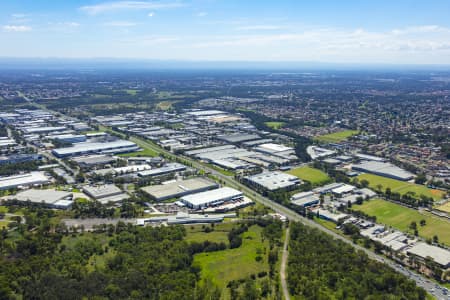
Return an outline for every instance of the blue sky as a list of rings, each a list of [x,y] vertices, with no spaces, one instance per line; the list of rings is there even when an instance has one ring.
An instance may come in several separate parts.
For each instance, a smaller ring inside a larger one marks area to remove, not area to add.
[[[74,0],[0,0],[0,57],[132,58],[192,60],[275,61],[309,61],[349,63],[450,64],[450,1],[374,0],[330,0],[298,1],[230,0],[223,1],[207,0],[128,1]]]

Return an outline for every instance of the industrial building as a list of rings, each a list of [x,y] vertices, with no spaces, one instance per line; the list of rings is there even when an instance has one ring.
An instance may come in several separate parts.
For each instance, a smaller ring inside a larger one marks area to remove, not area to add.
[[[238,134],[227,135],[223,135],[217,136],[217,139],[230,143],[238,143],[250,141],[262,138],[259,135],[255,134],[250,134],[240,133],[236,133]]]
[[[106,185],[94,186],[87,186],[83,187],[83,192],[92,198],[102,203],[102,204],[106,204],[112,202],[119,202],[129,198],[129,195],[124,192],[119,188],[113,184],[104,184]]]
[[[129,141],[123,140],[116,140],[109,142],[90,142],[78,143],[71,147],[53,149],[52,152],[55,156],[60,157],[66,157],[83,155],[90,154],[100,153],[107,154],[105,153],[113,154],[120,153],[133,152],[141,149],[134,143]]]
[[[112,156],[108,155],[91,155],[89,156],[77,157],[72,160],[74,161],[82,167],[84,168],[96,166],[109,164],[115,162],[116,158]]]
[[[183,171],[187,169],[188,168],[184,165],[179,163],[169,163],[162,167],[144,171],[138,172],[138,176],[142,177],[153,176],[157,176],[178,172]]]
[[[301,182],[299,178],[295,176],[285,173],[277,171],[272,172],[264,172],[259,174],[248,176],[243,178],[250,184],[259,188],[270,191],[274,191],[280,189],[285,189],[290,190],[296,188]]]
[[[71,143],[76,143],[85,142],[87,139],[88,138],[84,135],[65,134],[60,134],[62,135],[53,135],[49,137],[49,138],[57,140],[62,142]]]
[[[185,224],[206,223],[217,223],[222,222],[225,218],[229,218],[236,217],[235,213],[221,214],[216,214],[212,215],[208,214],[191,214],[183,213],[179,212],[177,215],[173,216],[154,217],[148,218],[141,218],[136,220],[136,225],[143,226],[149,223],[167,223],[168,225],[175,224]]]
[[[320,203],[320,199],[318,195],[311,191],[306,191],[308,192],[302,192],[292,195],[290,199],[292,204],[303,207],[307,207],[315,205]]]
[[[34,204],[42,204],[49,207],[54,208],[67,209],[72,205],[73,201],[73,193],[71,192],[53,190],[53,189],[30,189],[19,192],[15,195],[9,197],[9,199],[12,199],[25,202],[30,202]]]
[[[427,257],[431,258],[445,270],[450,268],[450,251],[445,249],[422,242],[418,242],[406,251],[408,255],[417,257],[424,261],[425,261]]]
[[[187,195],[202,192],[213,189],[218,187],[218,184],[209,180],[205,178],[194,178],[172,182],[165,184],[157,185],[142,187],[141,189],[144,193],[148,194],[151,198],[157,201],[161,201],[173,198],[181,197]]]
[[[43,173],[45,172],[41,172],[35,171],[37,172],[32,172],[28,173],[4,177],[0,177],[0,190],[2,190],[27,186],[47,184],[50,183],[50,179]]]
[[[36,161],[41,159],[41,155],[37,154],[12,154],[14,155],[4,156],[0,156],[0,165],[8,164],[12,164],[25,162]]]
[[[368,162],[363,162],[359,164],[352,165],[352,170],[356,171],[365,172],[381,176],[399,180],[406,181],[410,180],[415,177],[413,174],[398,167],[390,163],[374,161],[366,161]]]
[[[201,209],[213,206],[220,205],[227,202],[232,201],[238,200],[243,198],[243,193],[235,189],[227,187],[224,187],[217,189],[189,195],[183,196],[180,200],[183,204],[192,209]]]

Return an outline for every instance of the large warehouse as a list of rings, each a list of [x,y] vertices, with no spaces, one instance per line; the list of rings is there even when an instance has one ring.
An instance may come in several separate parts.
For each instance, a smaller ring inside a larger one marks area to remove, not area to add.
[[[181,197],[186,195],[203,192],[212,189],[217,188],[218,184],[207,179],[199,177],[201,178],[194,178],[158,185],[148,186],[141,188],[142,191],[157,201],[161,201],[173,198]]]
[[[390,163],[374,161],[366,161],[368,162],[363,162],[359,164],[352,165],[352,170],[370,173],[394,179],[406,181],[411,179],[415,176],[413,174],[402,169]]]
[[[273,191],[280,189],[285,189],[289,190],[294,188],[301,183],[300,179],[298,177],[285,173],[277,171],[272,172],[265,172],[258,174],[250,176],[245,177],[245,180],[252,185],[266,190]]]
[[[87,186],[83,187],[83,192],[90,197],[102,203],[103,204],[119,202],[129,198],[129,195],[124,192],[119,188],[113,184],[104,184],[106,185],[94,186]]]
[[[192,209],[201,209],[206,208],[212,206],[219,205],[230,201],[239,200],[243,198],[243,193],[235,189],[227,187],[222,187],[222,188],[184,196],[180,199],[183,204]]]
[[[20,192],[15,195],[9,197],[9,199],[14,199],[19,201],[28,202],[28,201],[35,204],[42,204],[54,208],[61,208],[65,209],[70,207],[72,204],[73,192],[59,191],[52,189],[42,189],[44,190],[36,189],[28,189]]]
[[[115,154],[116,153],[123,153],[137,151],[141,148],[134,143],[129,141],[123,140],[115,140],[117,141],[105,142],[90,142],[78,143],[71,147],[53,149],[52,152],[55,156],[60,157],[66,157],[84,155],[88,154],[103,153]]]
[[[2,190],[24,186],[37,185],[46,184],[50,183],[50,179],[42,172],[29,172],[31,173],[10,176],[6,177],[0,177],[0,190]]]

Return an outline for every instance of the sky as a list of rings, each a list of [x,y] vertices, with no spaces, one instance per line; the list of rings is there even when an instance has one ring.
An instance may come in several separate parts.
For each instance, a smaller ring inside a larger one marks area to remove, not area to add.
[[[450,1],[446,0],[357,0],[280,0],[276,1],[254,0],[167,0],[157,1],[137,0],[133,1],[109,0],[0,0],[0,57],[55,58],[119,58],[202,61],[281,61],[385,64],[450,64]]]

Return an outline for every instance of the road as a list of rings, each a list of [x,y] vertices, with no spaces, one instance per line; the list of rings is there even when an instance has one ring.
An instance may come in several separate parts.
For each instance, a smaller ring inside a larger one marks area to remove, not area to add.
[[[196,168],[210,173],[215,176],[228,186],[235,188],[241,191],[247,196],[256,201],[270,208],[276,212],[285,215],[289,220],[300,222],[308,226],[319,229],[335,238],[353,246],[355,248],[366,253],[368,257],[375,260],[388,265],[395,270],[405,275],[409,278],[415,281],[417,285],[423,288],[437,299],[442,300],[450,300],[449,296],[445,295],[441,286],[434,283],[422,276],[407,269],[396,263],[361,246],[355,244],[351,241],[333,231],[326,228],[317,223],[298,214],[294,211],[265,197],[246,186],[236,181],[233,177],[227,176],[201,163],[188,157],[174,154],[152,143],[140,139],[143,145],[157,152],[162,153],[173,159],[181,159]]]
[[[281,264],[280,273],[280,277],[284,298],[286,300],[290,300],[290,296],[288,286],[287,288],[286,273],[286,268],[289,251],[288,253],[288,245],[290,233],[289,228],[288,226],[285,233],[285,238],[283,247]]]

